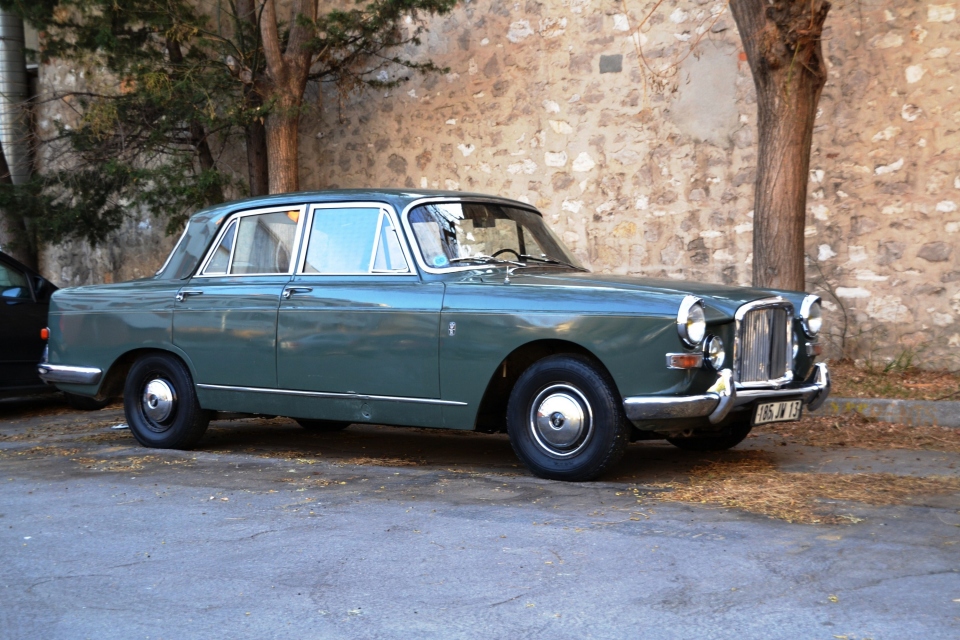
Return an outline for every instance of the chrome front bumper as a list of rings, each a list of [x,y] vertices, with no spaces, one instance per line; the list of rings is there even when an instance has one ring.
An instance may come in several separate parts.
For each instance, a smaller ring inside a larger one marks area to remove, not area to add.
[[[97,384],[100,380],[102,376],[102,370],[98,368],[61,365],[45,363],[38,365],[38,372],[40,379],[49,384],[55,383],[89,385]]]
[[[810,379],[802,386],[793,388],[773,389],[737,389],[732,380],[732,371],[726,368],[720,373],[717,380],[705,394],[685,397],[642,396],[624,398],[624,407],[628,419],[635,423],[658,420],[707,417],[712,424],[718,423],[726,417],[731,409],[760,400],[771,400],[800,397],[804,405],[810,410],[815,410],[821,406],[830,393],[830,376],[826,363],[818,363]]]

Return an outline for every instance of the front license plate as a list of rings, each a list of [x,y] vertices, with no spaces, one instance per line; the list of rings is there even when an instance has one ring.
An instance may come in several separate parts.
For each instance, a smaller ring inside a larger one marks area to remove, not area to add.
[[[795,421],[800,419],[801,414],[802,400],[791,400],[759,404],[756,409],[754,420],[755,425],[777,422]]]

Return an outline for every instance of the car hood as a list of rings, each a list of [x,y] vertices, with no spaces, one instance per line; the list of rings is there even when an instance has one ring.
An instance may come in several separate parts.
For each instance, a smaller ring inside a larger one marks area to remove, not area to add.
[[[526,273],[521,268],[510,275],[510,282],[515,285],[544,286],[559,286],[581,288],[599,288],[611,291],[635,292],[653,295],[692,295],[702,298],[707,309],[708,319],[716,319],[716,313],[732,318],[738,308],[748,302],[779,295],[791,301],[797,310],[805,294],[800,292],[745,287],[670,279],[662,279],[581,272],[563,272],[540,270],[536,273]],[[487,276],[491,280],[502,280],[502,276]]]

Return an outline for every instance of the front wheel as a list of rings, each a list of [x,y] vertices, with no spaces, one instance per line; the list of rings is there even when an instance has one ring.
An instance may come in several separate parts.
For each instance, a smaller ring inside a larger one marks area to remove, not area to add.
[[[591,480],[601,475],[621,459],[629,441],[630,429],[612,380],[589,359],[580,356],[558,355],[539,360],[522,374],[512,390],[507,407],[507,426],[511,444],[516,454],[533,473],[542,478],[573,481]]]
[[[171,355],[159,353],[145,356],[136,361],[129,371],[124,388],[124,406],[127,422],[134,437],[144,446],[154,448],[187,449],[196,444],[206,431],[211,414],[200,407],[190,372],[181,360]]]

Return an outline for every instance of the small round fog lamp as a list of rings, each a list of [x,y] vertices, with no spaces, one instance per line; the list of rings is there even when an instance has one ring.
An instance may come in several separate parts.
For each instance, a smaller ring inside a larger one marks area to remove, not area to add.
[[[704,349],[704,357],[710,367],[716,371],[720,371],[725,363],[725,353],[722,339],[717,336],[712,335],[707,338]]]

